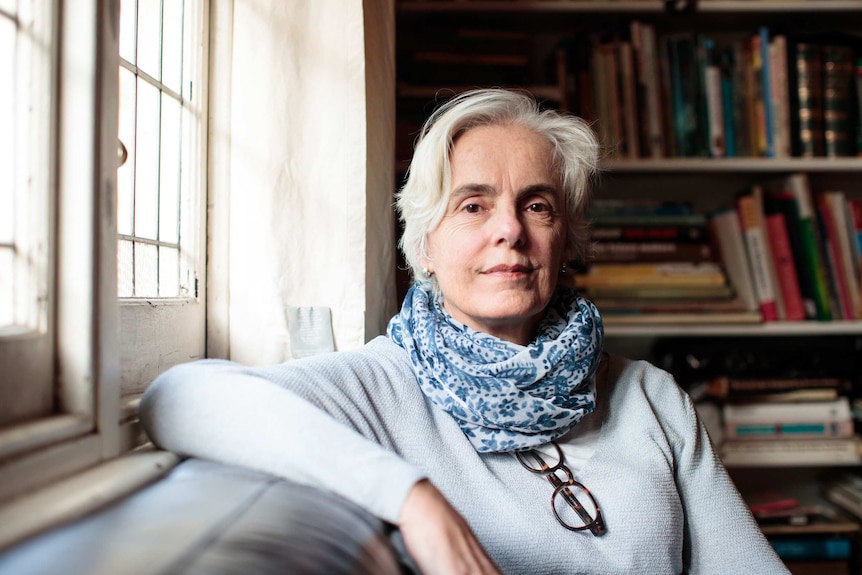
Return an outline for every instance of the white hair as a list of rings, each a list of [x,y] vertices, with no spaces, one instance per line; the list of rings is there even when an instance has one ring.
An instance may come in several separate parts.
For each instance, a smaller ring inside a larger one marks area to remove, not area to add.
[[[518,125],[533,130],[552,144],[554,151],[554,162],[559,170],[567,217],[567,242],[565,253],[567,260],[585,260],[589,245],[589,230],[585,215],[593,181],[598,173],[600,146],[595,133],[583,119],[558,111],[541,109],[535,98],[525,93],[503,89],[481,89],[463,93],[452,98],[436,110],[425,123],[418,138],[406,180],[397,197],[397,207],[404,230],[399,244],[414,279],[427,279],[420,262],[427,256],[427,236],[442,220],[447,206],[451,174],[450,157],[455,141],[470,129],[481,126]]]

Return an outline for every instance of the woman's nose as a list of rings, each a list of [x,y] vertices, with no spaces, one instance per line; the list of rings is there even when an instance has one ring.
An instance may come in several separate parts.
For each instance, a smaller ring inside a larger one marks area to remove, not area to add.
[[[518,210],[515,208],[498,208],[495,213],[492,219],[493,223],[494,243],[499,244],[505,243],[512,247],[521,247],[525,242],[525,229]]]

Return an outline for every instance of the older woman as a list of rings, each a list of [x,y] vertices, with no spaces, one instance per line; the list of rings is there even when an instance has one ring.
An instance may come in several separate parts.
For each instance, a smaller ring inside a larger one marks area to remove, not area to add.
[[[321,355],[276,366],[250,368],[219,360],[180,365],[158,378],[144,398],[141,417],[156,444],[181,453],[242,465],[331,489],[398,527],[409,551],[423,573],[753,573],[788,573],[758,528],[714,452],[690,399],[667,374],[645,362],[634,362],[602,353],[602,324],[596,308],[576,292],[559,286],[566,262],[582,256],[587,245],[584,212],[599,150],[590,128],[577,118],[539,109],[530,97],[505,90],[481,90],[455,97],[431,117],[422,132],[398,205],[405,227],[402,248],[416,280],[385,334],[356,351]]]

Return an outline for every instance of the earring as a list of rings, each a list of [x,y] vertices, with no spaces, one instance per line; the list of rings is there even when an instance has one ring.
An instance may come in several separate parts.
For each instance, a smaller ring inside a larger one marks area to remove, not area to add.
[[[429,268],[423,268],[422,270],[424,275],[429,278],[431,278],[434,274],[434,272],[433,271],[428,269]]]
[[[563,262],[560,269],[560,273],[562,274],[566,274],[567,270],[567,266],[565,262]]]

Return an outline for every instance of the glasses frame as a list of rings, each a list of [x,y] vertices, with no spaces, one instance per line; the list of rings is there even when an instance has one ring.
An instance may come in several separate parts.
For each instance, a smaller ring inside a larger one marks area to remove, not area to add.
[[[594,536],[602,536],[606,531],[600,507],[588,488],[574,478],[573,472],[565,465],[563,452],[558,443],[551,441],[557,452],[558,460],[553,466],[549,465],[535,449],[522,452],[515,452],[515,456],[522,466],[531,472],[540,475],[545,476],[554,488],[551,498],[551,507],[557,521],[568,530],[577,531],[589,530]],[[573,526],[566,522],[560,515],[555,504],[559,495],[575,512],[585,524],[581,526]],[[570,488],[574,486],[580,488],[587,496],[595,509],[595,517],[592,517]],[[565,481],[558,476],[557,471],[562,471],[566,477]],[[528,461],[528,457],[537,463],[538,467],[531,465]]]

